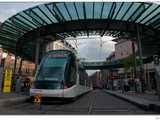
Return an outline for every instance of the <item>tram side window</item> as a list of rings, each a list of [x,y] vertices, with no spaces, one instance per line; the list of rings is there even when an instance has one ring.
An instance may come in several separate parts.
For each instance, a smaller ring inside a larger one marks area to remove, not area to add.
[[[66,82],[68,86],[69,87],[74,86],[72,85],[76,84],[76,66],[74,64],[70,64],[70,66],[67,67],[69,67],[68,76],[66,80]],[[68,64],[68,65],[69,65],[69,64]]]
[[[71,70],[70,81],[72,84],[73,86],[76,82],[76,67],[73,63],[73,65],[71,65]]]
[[[79,81],[80,85],[85,85],[85,81],[84,72],[80,70],[79,73]]]

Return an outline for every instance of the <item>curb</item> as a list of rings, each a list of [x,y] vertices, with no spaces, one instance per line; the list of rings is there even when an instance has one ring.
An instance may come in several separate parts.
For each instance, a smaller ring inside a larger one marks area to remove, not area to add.
[[[104,90],[105,92],[111,95],[126,101],[131,103],[145,110],[152,110],[150,109],[154,106],[153,105],[151,106],[150,104],[146,103],[138,102],[134,100],[130,97],[131,98],[127,98],[127,97],[123,95],[124,96],[120,95],[119,95],[115,93],[108,91]]]
[[[29,97],[20,97],[16,98],[12,98],[5,100],[7,99],[3,100],[0,100],[0,107],[7,107],[13,105],[19,104],[27,101],[28,98],[29,100]]]
[[[154,104],[155,103],[151,104],[150,105],[150,109],[158,113],[160,113],[160,105]]]

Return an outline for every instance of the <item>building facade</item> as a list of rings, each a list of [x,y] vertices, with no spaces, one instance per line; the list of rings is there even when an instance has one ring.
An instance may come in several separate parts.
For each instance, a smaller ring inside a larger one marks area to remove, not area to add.
[[[75,53],[77,53],[74,47],[73,47],[67,42],[62,40],[59,40],[52,42],[47,45],[46,48],[46,52],[50,51],[51,50],[57,50],[61,49],[73,51]]]
[[[92,82],[93,87],[94,89],[101,88],[99,89],[103,88],[103,84],[101,79],[101,75],[100,71],[96,71],[96,72],[89,76],[89,78]]]
[[[113,41],[117,42],[115,45],[115,59],[118,60],[122,59],[127,57],[133,53],[132,47],[133,43],[135,47],[135,52],[137,52],[137,47],[136,43],[131,41],[132,40],[126,39],[114,39]]]
[[[138,54],[138,48],[136,43],[131,41],[132,40],[126,39],[115,39],[114,41],[118,42],[117,43],[116,45],[115,43],[115,59],[118,60],[126,58],[131,55],[133,54],[133,46],[131,45],[134,45],[134,49],[135,49],[136,56],[140,56]],[[151,63],[149,63],[143,64],[143,77],[146,91],[147,90],[154,90],[156,87],[156,82],[154,78],[154,66],[152,61]],[[126,77],[130,80],[134,79],[133,69],[133,65],[127,72],[128,72]],[[118,73],[119,75],[124,73],[125,72],[124,68],[120,68],[119,70],[118,68]],[[134,76],[139,78],[139,66],[136,65],[136,68],[137,76]]]

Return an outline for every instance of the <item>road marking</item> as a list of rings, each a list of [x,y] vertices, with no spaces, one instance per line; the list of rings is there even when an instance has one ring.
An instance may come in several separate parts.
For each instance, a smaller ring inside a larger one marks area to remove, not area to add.
[[[93,108],[93,104],[95,100],[95,96],[93,94],[92,97],[90,98],[90,100],[91,101],[89,105],[88,114],[91,114],[92,111],[92,108]],[[92,99],[91,99],[92,98]]]
[[[92,111],[97,112],[128,112],[130,110],[117,110],[111,109],[113,110],[109,109],[100,109],[102,110],[98,109],[100,110],[95,109]]]

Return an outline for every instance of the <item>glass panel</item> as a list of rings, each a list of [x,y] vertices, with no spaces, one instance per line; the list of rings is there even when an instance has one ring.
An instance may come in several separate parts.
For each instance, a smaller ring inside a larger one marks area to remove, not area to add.
[[[113,15],[114,15],[114,11],[116,7],[116,3],[114,2],[112,5],[110,12],[108,16],[108,19],[112,19]]]
[[[137,22],[140,22],[143,18],[149,15],[158,5],[156,4],[152,4],[152,6],[144,12],[143,13],[140,17],[141,18],[137,19],[136,23]]]
[[[9,33],[9,34],[12,33],[10,34],[15,34],[17,37],[18,35],[19,34],[13,31],[8,28],[5,27],[7,26],[3,27],[3,29],[1,29]]]
[[[139,7],[137,11],[136,9],[136,11],[132,17],[131,17],[130,21],[134,21],[141,13],[142,11],[146,9],[147,5],[146,7],[144,3],[141,3],[141,7],[140,8]]]
[[[13,45],[11,44],[15,45],[16,41],[14,39],[13,42],[10,38],[10,41],[8,38],[2,37],[0,35],[0,39],[1,43],[7,44],[10,45],[8,44]],[[7,42],[6,43],[6,41],[7,41]]]
[[[75,2],[75,3],[78,13],[80,19],[84,19],[83,7],[83,3],[81,2]]]
[[[2,30],[1,30],[0,34],[8,36],[13,36],[11,37],[17,38],[17,35],[10,32],[9,32]]]
[[[0,43],[2,46],[2,48],[7,48],[11,50],[13,50],[15,48],[15,44],[13,45],[6,43],[8,44],[1,42]]]
[[[146,23],[146,25],[152,24],[153,26],[159,22],[160,21],[159,18],[160,20],[160,15],[157,16],[153,19]]]
[[[50,10],[50,11],[47,9],[48,8],[43,5],[41,5],[39,6],[41,10],[43,10],[44,13],[55,23],[57,23],[58,22],[55,17],[56,16],[53,16],[51,12],[49,12],[53,10],[49,8]]]
[[[123,19],[124,20],[128,20],[129,18],[135,11],[139,6],[141,3],[134,3],[131,8],[130,8],[128,12]]]
[[[36,28],[35,24],[34,26],[31,22],[29,22],[19,15],[16,16],[16,17],[24,22],[29,25],[33,27],[31,28]]]
[[[160,8],[159,8],[151,14],[149,15],[147,14],[148,17],[144,19],[141,23],[143,24],[144,23],[147,21],[160,12]],[[154,9],[153,7],[152,10]]]
[[[16,36],[15,36],[3,33],[4,32],[0,32],[0,36],[8,38],[6,37],[10,37],[7,39],[16,39],[18,37]]]
[[[36,22],[36,23],[38,22],[38,23],[42,24],[42,25],[45,24],[37,15],[35,15],[31,10],[30,11],[26,11],[28,13],[28,15],[32,16],[34,19],[32,19],[32,21]],[[34,19],[35,19],[35,20]]]
[[[19,31],[19,33],[20,35],[23,31],[23,33],[25,32],[21,29],[15,26],[8,20],[7,20],[4,25],[6,27],[16,32],[12,33],[15,34]],[[9,22],[9,23],[8,24],[8,22]],[[10,23],[12,24],[9,24]]]
[[[71,16],[73,20],[77,20],[78,18],[76,11],[76,10],[73,3],[69,2],[66,2],[66,5]]]
[[[116,7],[115,12],[113,16],[114,20],[118,11],[119,13],[119,10],[122,4],[122,2],[116,2]]]
[[[102,18],[108,18],[108,17],[112,4],[111,2],[107,2],[105,3],[104,4],[103,13],[102,14]]]
[[[160,29],[159,26],[160,28],[160,24],[156,24],[158,25],[154,26],[154,28],[159,29]]]
[[[94,18],[100,18],[101,14],[102,6],[103,3],[101,2],[97,2],[95,3],[94,12]]]
[[[48,7],[52,12],[55,16],[56,19],[58,20],[58,17],[62,22],[63,20],[63,18],[62,17],[56,8],[57,7],[53,7],[53,4],[46,5],[48,6]],[[58,21],[57,21],[57,22],[58,22]]]
[[[127,12],[127,10],[131,4],[131,2],[126,2],[128,3],[124,3],[123,7],[121,9],[118,14],[116,18],[118,20],[120,20],[123,15]]]
[[[64,3],[60,3],[56,4],[59,9],[61,13],[65,19],[67,21],[71,20],[66,9],[64,5]]]
[[[12,40],[17,38],[9,36],[2,34],[0,34],[0,37],[6,38]]]
[[[38,21],[36,21],[32,18],[23,12],[20,13],[20,14],[30,21],[31,21],[37,25],[38,26],[42,26],[36,22]]]
[[[31,30],[31,28],[20,21],[19,21],[16,19],[15,19],[12,21],[13,25],[14,23],[16,27],[17,26],[21,28],[26,31],[29,30]]]
[[[158,20],[152,23],[151,26],[155,27],[155,28],[159,26],[160,24],[160,19],[158,19]]]
[[[17,30],[17,31],[9,27],[4,25],[3,28],[5,30],[9,31],[14,34],[18,34],[17,35],[21,33]],[[8,19],[8,21],[9,21],[9,20]]]
[[[46,24],[50,24],[53,23],[49,20],[48,19],[38,8],[34,8],[33,11],[37,13],[35,14],[39,14],[37,15],[41,17],[41,19],[42,19],[46,22],[48,23]]]
[[[89,2],[85,3],[86,17],[88,19],[92,19],[93,15],[93,4],[94,3]]]

